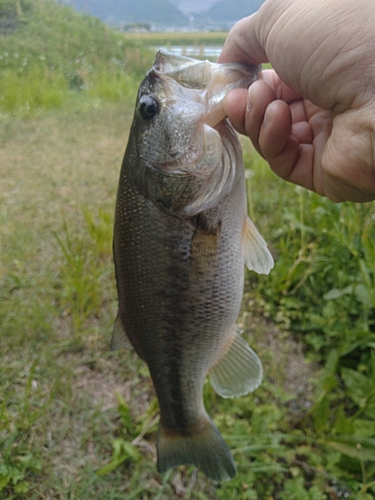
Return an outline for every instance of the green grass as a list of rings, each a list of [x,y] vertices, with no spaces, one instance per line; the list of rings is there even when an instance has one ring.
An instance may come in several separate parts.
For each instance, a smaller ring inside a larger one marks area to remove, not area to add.
[[[169,33],[147,32],[142,33],[126,33],[124,36],[130,43],[135,42],[146,48],[152,46],[162,45],[167,47],[173,45],[191,45],[195,46],[206,45],[223,45],[227,36],[227,32],[206,32],[202,33],[192,32],[173,32]]]
[[[48,1],[0,0],[0,29],[4,11],[10,31],[0,36],[0,92],[0,178],[0,498],[9,499],[204,499],[329,500],[339,498],[370,500],[375,496],[375,317],[374,266],[375,252],[374,205],[335,204],[278,179],[244,141],[250,213],[275,256],[275,268],[267,278],[248,272],[239,324],[265,364],[265,381],[254,394],[234,400],[222,400],[205,384],[205,403],[233,452],[239,474],[229,482],[216,486],[195,469],[183,466],[160,477],[155,470],[155,444],[158,410],[147,368],[132,352],[109,352],[109,342],[117,305],[111,247],[113,215],[119,169],[132,116],[137,85],[153,57],[143,47],[160,42],[154,34],[137,39],[111,32],[96,20],[79,16]],[[162,44],[181,43],[181,34],[166,35]],[[203,34],[204,43],[214,40],[214,34]]]
[[[97,19],[75,13],[71,8],[64,7],[51,0],[0,0],[0,118],[10,116],[25,117],[46,109],[74,106],[78,96],[83,99],[126,100],[133,102],[136,89],[134,82],[134,75],[140,77],[152,63],[153,54],[136,43],[124,38],[122,34],[109,29]]]
[[[1,127],[1,207],[0,322],[1,326],[0,419],[1,450],[0,489],[4,498],[119,498],[252,499],[263,498],[330,499],[339,494],[362,500],[374,497],[374,385],[375,363],[371,303],[362,308],[363,292],[355,293],[349,310],[347,293],[335,291],[367,283],[371,295],[373,205],[335,205],[276,179],[261,159],[246,152],[246,165],[254,171],[248,186],[253,216],[276,257],[276,266],[268,278],[248,273],[240,325],[264,362],[266,376],[263,385],[254,394],[231,401],[218,398],[207,383],[205,393],[206,406],[232,449],[239,470],[236,479],[217,487],[194,469],[184,466],[161,477],[155,471],[155,449],[157,406],[146,366],[131,352],[109,353],[109,340],[117,307],[111,249],[113,210],[118,174],[132,112],[132,108],[109,103],[98,108],[82,106],[73,113],[59,111],[24,120],[7,120]],[[323,307],[330,303],[328,317]]]
[[[1,356],[2,360],[0,410],[1,457],[0,482],[4,498],[21,498],[20,486],[28,498],[59,494],[63,498],[79,474],[83,474],[88,499],[93,490],[87,484],[97,477],[95,472],[111,449],[111,433],[116,418],[114,382],[116,376],[120,379],[120,363],[114,370],[108,345],[115,307],[114,279],[111,252],[111,210],[115,194],[119,164],[124,146],[129,111],[107,107],[104,111],[82,111],[75,116],[71,114],[51,115],[25,122],[12,121],[2,126],[2,137],[6,136],[2,149],[1,227],[0,292]],[[89,467],[85,467],[86,458],[91,457]],[[96,449],[104,444],[102,451]]]
[[[140,79],[151,66],[154,55],[152,48],[160,45],[168,47],[172,44],[192,44],[197,46],[224,43],[226,32],[200,33],[172,33],[124,34],[111,30],[97,19],[89,16],[77,14],[70,8],[59,5],[54,0],[0,0],[0,120],[9,116],[24,117],[34,115],[41,110],[72,107],[76,105],[77,98],[90,99],[97,104],[103,100],[133,102],[137,87],[134,82]]]

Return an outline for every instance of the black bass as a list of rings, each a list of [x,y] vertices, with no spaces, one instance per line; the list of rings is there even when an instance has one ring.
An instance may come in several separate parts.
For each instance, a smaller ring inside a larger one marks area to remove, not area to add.
[[[138,354],[148,365],[160,406],[160,421],[157,442],[157,466],[160,473],[180,464],[192,464],[198,467],[209,477],[217,481],[229,479],[234,476],[236,469],[229,449],[204,408],[202,392],[205,378],[209,373],[213,388],[222,397],[232,397],[246,394],[258,387],[262,378],[262,366],[258,357],[239,334],[235,322],[239,313],[243,293],[244,263],[256,272],[268,274],[273,265],[273,259],[263,239],[247,216],[244,170],[241,149],[235,132],[225,117],[222,98],[234,87],[247,87],[257,78],[258,68],[236,64],[217,64],[172,55],[165,51],[158,51],[154,65],[140,85],[133,121],[121,171],[117,199],[114,233],[114,254],[119,302],[119,309],[112,340],[112,349],[132,345]]]

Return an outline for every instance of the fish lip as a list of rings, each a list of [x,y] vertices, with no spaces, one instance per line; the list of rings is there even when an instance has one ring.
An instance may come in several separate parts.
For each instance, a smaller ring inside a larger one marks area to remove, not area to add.
[[[261,72],[262,68],[262,64],[252,64],[250,63],[246,64],[237,62],[220,64],[221,63],[214,63],[206,59],[201,60],[185,56],[177,56],[164,48],[159,48],[156,54],[153,67],[151,69],[155,71],[159,74],[170,75],[174,75],[182,69],[187,69],[192,66],[203,65],[208,63],[219,66],[225,66],[229,69],[231,69],[236,72],[241,72],[244,76],[249,75],[255,80]],[[167,58],[180,61],[181,65],[175,66],[170,64]],[[198,87],[201,90],[205,87]]]
[[[164,176],[185,178],[192,177],[197,177],[203,180],[208,179],[214,175],[211,173],[206,175],[199,173],[193,172],[193,168],[189,169],[189,165],[193,166],[198,162],[192,162],[188,164],[184,167],[180,168],[178,162],[171,162],[166,164],[155,166],[151,165],[147,168],[158,172],[162,171]]]
[[[152,165],[147,166],[151,170],[158,171],[158,172],[162,171],[164,176],[175,177],[181,177],[179,178],[187,177],[191,177],[192,175],[191,171],[186,168],[187,167],[181,168],[177,168],[179,164],[178,163],[178,162],[173,161],[165,164],[156,166]]]

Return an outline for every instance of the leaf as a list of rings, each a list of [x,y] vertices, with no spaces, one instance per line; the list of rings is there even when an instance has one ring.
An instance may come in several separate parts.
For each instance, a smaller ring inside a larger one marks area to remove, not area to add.
[[[23,481],[15,485],[14,489],[15,493],[20,494],[26,494],[30,489],[30,485],[27,481]]]
[[[325,397],[315,409],[313,416],[314,420],[314,427],[317,432],[324,432],[327,428],[329,422],[330,410],[329,402],[328,397]]]
[[[374,389],[372,381],[367,377],[361,373],[357,371],[347,368],[342,368],[342,378],[345,384],[347,390],[350,396],[357,405],[362,408],[366,405],[366,401],[373,391]]]
[[[0,474],[0,492],[7,486],[10,480],[10,476],[8,475],[4,475]]]
[[[373,297],[371,291],[363,284],[358,284],[355,288],[355,295],[358,301],[365,306],[369,308],[373,307]]]
[[[350,285],[342,289],[333,288],[323,296],[324,299],[328,301],[329,300],[336,300],[344,295],[350,295],[353,293],[354,289],[353,290],[353,285]]]
[[[103,476],[111,472],[119,467],[125,460],[125,458],[122,460],[111,460],[109,463],[98,470],[97,473],[99,476]]]
[[[336,451],[353,458],[363,461],[371,461],[375,462],[375,439],[364,438],[357,438],[353,436],[345,436],[341,437],[334,437],[333,439],[325,440],[324,444]]]
[[[339,359],[339,355],[337,350],[333,349],[328,356],[326,364],[321,374],[317,389],[318,389],[315,403],[310,412],[311,413],[315,412],[324,399],[337,385],[336,373]]]
[[[359,259],[359,266],[367,286],[366,287],[367,290],[370,291],[372,290],[372,281],[369,267],[366,265],[366,261],[363,259]]]
[[[112,444],[113,450],[112,460],[107,464],[98,470],[97,473],[98,475],[103,476],[119,467],[123,462],[129,459],[133,461],[133,462],[137,462],[141,459],[141,455],[135,446],[128,442],[120,438],[114,440]]]
[[[116,398],[118,403],[118,411],[120,415],[122,423],[127,431],[131,432],[134,426],[133,423],[130,411],[130,409],[125,400],[123,396],[118,392],[116,392],[115,395]]]
[[[327,393],[331,392],[337,385],[337,379],[333,376],[329,376],[323,380],[322,385],[323,390]]]
[[[342,405],[337,409],[336,416],[337,414],[336,419],[334,425],[334,431],[339,434],[344,435],[354,434],[353,433],[354,429],[354,425],[351,419],[348,418],[345,413],[343,406]]]
[[[334,349],[329,353],[326,364],[324,368],[324,374],[326,377],[335,375],[337,371],[337,368],[340,356],[336,349]]]
[[[365,419],[357,417],[353,422],[354,428],[354,430],[352,434],[358,437],[359,438],[370,438],[372,439],[375,435],[375,422],[374,420],[370,420],[366,418]],[[346,434],[349,435],[349,433]]]
[[[373,394],[369,396],[366,402],[366,407],[364,413],[364,415],[370,419],[375,420],[375,395],[373,392]]]
[[[374,385],[375,385],[375,350],[371,350],[371,378]],[[375,342],[373,347],[375,348]]]
[[[340,353],[342,357],[346,356],[354,351],[358,349],[365,348],[375,348],[375,344],[374,339],[375,338],[374,334],[370,334],[368,330],[357,330],[356,333],[357,341],[353,342],[353,339],[348,339],[342,346]]]

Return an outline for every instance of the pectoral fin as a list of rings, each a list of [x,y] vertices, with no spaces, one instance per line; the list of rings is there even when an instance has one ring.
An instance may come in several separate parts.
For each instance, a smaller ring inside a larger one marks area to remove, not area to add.
[[[216,393],[225,398],[241,396],[253,391],[261,384],[263,371],[261,362],[257,355],[240,335],[236,327],[233,336],[220,359],[213,367],[210,373],[210,378],[211,384]]]
[[[133,347],[130,341],[127,336],[122,324],[122,322],[119,314],[118,314],[115,322],[110,346],[111,350],[116,350],[126,348],[131,348]]]
[[[265,241],[249,217],[247,217],[243,229],[243,240],[242,240],[245,263],[248,269],[256,272],[259,274],[268,274],[274,265],[273,257],[268,249]]]

